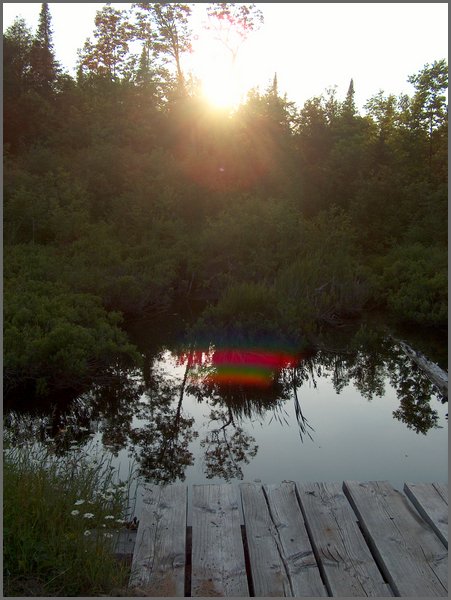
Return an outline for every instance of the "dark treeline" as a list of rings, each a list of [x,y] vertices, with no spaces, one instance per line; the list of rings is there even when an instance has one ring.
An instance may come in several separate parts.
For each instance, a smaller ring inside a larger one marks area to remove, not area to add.
[[[381,92],[367,101],[364,116],[355,107],[353,81],[341,102],[334,88],[298,107],[279,94],[276,76],[264,92],[253,90],[234,113],[211,109],[202,98],[197,81],[183,71],[181,57],[190,44],[189,5],[134,3],[125,11],[107,5],[96,15],[93,41],[88,39],[80,52],[76,79],[65,73],[55,59],[49,6],[44,3],[35,35],[20,18],[4,34],[4,362],[6,391],[27,390],[45,394],[54,387],[77,388],[109,365],[139,358],[119,324],[124,316],[167,309],[176,301],[202,298],[210,303],[197,326],[212,325],[234,333],[244,329],[258,335],[276,331],[299,339],[314,333],[319,323],[333,323],[371,309],[383,310],[392,319],[443,328],[447,321],[447,61],[435,61],[409,77],[413,95],[398,97]],[[227,3],[210,8],[211,15],[220,8],[231,16],[246,9],[243,37],[255,27],[259,17],[254,6]]]

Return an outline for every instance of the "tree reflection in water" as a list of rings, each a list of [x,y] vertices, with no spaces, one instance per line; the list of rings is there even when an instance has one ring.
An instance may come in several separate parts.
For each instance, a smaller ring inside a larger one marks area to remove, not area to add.
[[[413,430],[417,433],[425,434],[432,428],[437,428],[439,417],[437,411],[433,409],[430,404],[431,396],[435,393],[442,399],[442,403],[446,401],[440,394],[433,384],[425,377],[419,368],[406,357],[400,357],[396,368],[389,371],[390,382],[397,392],[397,396],[400,402],[399,408],[393,412],[393,416],[397,419],[405,423],[408,428]]]
[[[81,447],[96,434],[100,436],[104,447],[116,455],[125,448],[136,461],[145,481],[166,483],[185,479],[187,467],[194,464],[192,443],[199,435],[195,428],[195,419],[185,409],[184,403],[187,396],[209,406],[209,428],[200,441],[205,477],[226,479],[243,479],[243,467],[257,455],[258,447],[255,439],[245,430],[243,423],[246,419],[261,420],[269,413],[281,422],[288,422],[287,403],[293,402],[300,436],[312,438],[313,428],[302,408],[302,387],[308,384],[315,387],[320,378],[329,378],[338,395],[351,383],[368,402],[384,395],[386,381],[396,390],[399,406],[392,415],[418,434],[424,434],[438,426],[438,413],[431,405],[431,397],[447,402],[418,367],[389,339],[379,336],[368,337],[358,333],[343,349],[323,350],[288,358],[281,354],[281,364],[276,364],[273,357],[263,356],[263,364],[257,365],[254,348],[252,360],[242,347],[221,355],[213,345],[206,349],[190,347],[187,351],[159,352],[144,357],[145,375],[139,369],[111,367],[102,384],[97,384],[84,394],[41,407],[35,402],[19,410],[8,406],[4,420],[9,444],[19,444],[21,439],[34,439],[57,454],[63,454],[76,444]],[[180,367],[184,367],[183,376],[163,370],[170,357]],[[251,373],[254,385],[245,378]],[[232,361],[231,366],[224,359],[227,355]]]
[[[217,477],[228,481],[232,479],[243,479],[242,464],[248,464],[250,459],[256,456],[258,448],[254,438],[246,433],[243,428],[235,423],[231,407],[225,410],[210,410],[210,424],[214,422],[221,426],[210,430],[200,444],[201,448],[205,448],[205,475],[207,479]]]
[[[139,465],[140,474],[148,481],[169,483],[179,479],[184,481],[186,467],[193,464],[194,458],[189,446],[198,433],[192,429],[195,419],[183,414],[183,403],[189,366],[188,362],[182,382],[178,382],[176,378],[167,376],[162,372],[153,372],[149,387],[146,391],[144,401],[140,402],[139,419],[145,422],[144,426],[134,428],[130,434],[130,442],[133,453]]]

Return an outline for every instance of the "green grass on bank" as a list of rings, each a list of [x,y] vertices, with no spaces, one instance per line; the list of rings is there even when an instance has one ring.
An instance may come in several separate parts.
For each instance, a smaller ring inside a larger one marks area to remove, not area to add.
[[[113,557],[112,548],[115,532],[124,526],[129,502],[129,485],[117,482],[117,473],[106,456],[90,457],[78,450],[64,458],[52,456],[44,450],[24,444],[19,449],[6,449],[4,459],[4,539],[3,543],[4,561],[4,596],[85,596],[112,595],[113,591],[127,584],[128,568]]]

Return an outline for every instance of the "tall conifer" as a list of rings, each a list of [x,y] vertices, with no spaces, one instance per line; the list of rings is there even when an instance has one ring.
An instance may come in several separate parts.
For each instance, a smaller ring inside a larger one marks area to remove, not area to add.
[[[355,92],[353,79],[351,78],[347,94],[343,106],[343,111],[345,115],[352,117],[356,116],[355,96]]]
[[[31,64],[31,74],[33,83],[37,89],[44,92],[48,92],[53,89],[57,79],[59,71],[59,67],[55,58],[52,37],[51,17],[49,9],[48,3],[42,3],[37,30],[36,34],[33,41],[30,60]]]

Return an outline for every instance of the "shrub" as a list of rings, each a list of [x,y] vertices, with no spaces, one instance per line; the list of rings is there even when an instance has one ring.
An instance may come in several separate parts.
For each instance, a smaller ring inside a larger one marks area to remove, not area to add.
[[[203,339],[208,336],[219,343],[232,344],[236,345],[241,343],[274,344],[299,341],[300,331],[295,330],[289,314],[281,303],[281,299],[277,294],[273,286],[269,286],[261,283],[236,283],[227,288],[216,305],[210,306],[204,311],[194,327],[195,334]]]
[[[63,285],[36,281],[20,282],[16,281],[5,289],[5,318],[4,340],[5,344],[4,365],[7,388],[19,387],[30,382],[38,383],[43,392],[49,383],[59,388],[80,385],[89,377],[113,362],[139,360],[139,354],[128,341],[124,332],[119,329],[120,316],[115,313],[107,313],[102,307],[99,299],[92,295],[69,292]]]
[[[375,279],[377,291],[380,296],[397,317],[403,320],[434,326],[444,326],[447,322],[447,256],[446,249],[436,246],[427,246],[417,243],[392,249],[390,253],[380,261]]]

